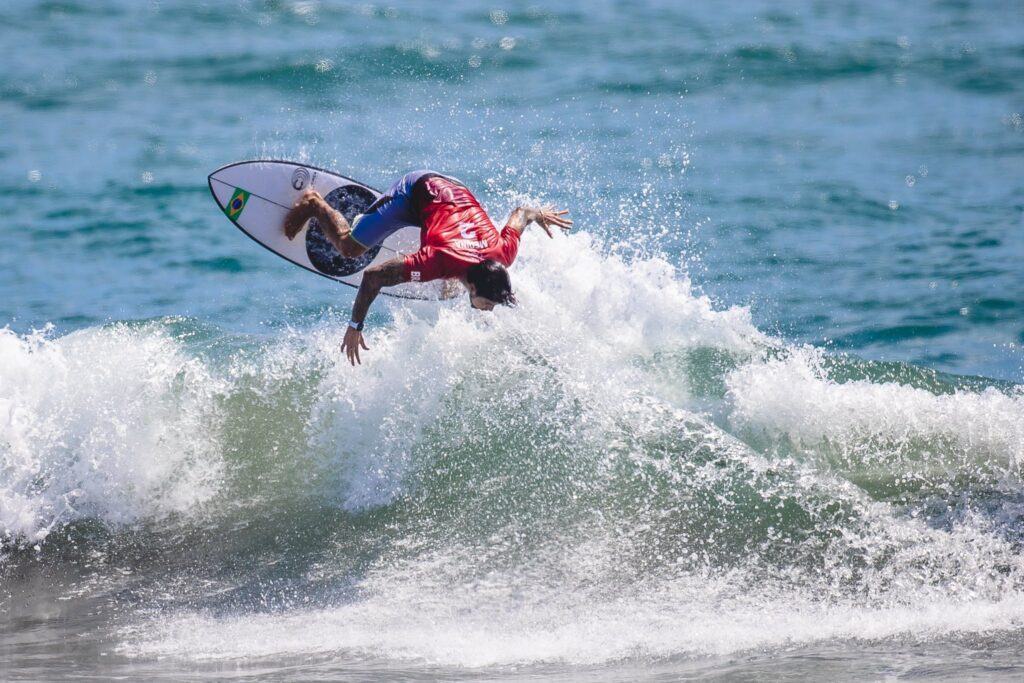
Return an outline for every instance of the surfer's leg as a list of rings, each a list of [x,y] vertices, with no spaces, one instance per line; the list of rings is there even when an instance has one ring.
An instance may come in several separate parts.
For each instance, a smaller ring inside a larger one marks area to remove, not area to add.
[[[313,216],[317,219],[319,228],[339,253],[346,258],[355,258],[361,255],[366,251],[366,247],[352,239],[352,229],[348,221],[340,211],[336,210],[318,195],[314,201],[316,205]]]
[[[412,193],[417,177],[413,174],[408,174],[397,181],[379,200],[369,207],[366,214],[359,214],[353,219],[351,238],[365,249],[381,243],[399,229],[410,226],[421,227],[421,223],[412,201]]]
[[[332,207],[315,190],[308,190],[299,200],[286,216],[284,228],[287,239],[294,239],[309,219],[316,218],[322,232],[340,254],[347,258],[355,258],[365,252],[367,247],[352,239],[351,234],[351,227],[343,214]]]

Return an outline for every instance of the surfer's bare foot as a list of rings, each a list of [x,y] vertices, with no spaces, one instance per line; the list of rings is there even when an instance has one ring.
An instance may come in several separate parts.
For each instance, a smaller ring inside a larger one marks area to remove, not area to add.
[[[309,219],[315,216],[319,206],[323,201],[319,194],[314,190],[307,190],[299,199],[286,216],[284,224],[284,230],[286,237],[290,240],[294,239]]]

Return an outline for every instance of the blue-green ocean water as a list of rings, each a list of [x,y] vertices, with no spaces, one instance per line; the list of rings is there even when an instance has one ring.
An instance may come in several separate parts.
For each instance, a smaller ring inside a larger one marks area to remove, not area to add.
[[[1019,2],[678,2],[442,3],[23,1],[0,7],[0,202],[0,636],[0,675],[9,680],[93,677],[220,679],[875,680],[890,678],[1018,680],[1024,671],[1024,168],[1024,12]],[[377,301],[361,368],[347,367],[338,349],[354,292],[282,262],[237,233],[209,197],[206,174],[231,160],[294,158],[384,187],[406,170],[431,166],[466,180],[498,223],[520,202],[552,202],[571,209],[575,234],[554,239],[528,231],[512,275],[522,305],[481,316],[461,300],[442,304]]]

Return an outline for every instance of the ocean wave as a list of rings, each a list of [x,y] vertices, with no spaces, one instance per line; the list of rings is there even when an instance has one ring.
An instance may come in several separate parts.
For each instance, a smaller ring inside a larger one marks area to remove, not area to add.
[[[97,521],[116,535],[125,524],[147,526],[125,550],[143,573],[154,547],[183,548],[217,559],[178,567],[173,586],[144,593],[153,617],[140,612],[120,631],[122,655],[199,661],[287,655],[386,658],[468,667],[566,662],[576,664],[727,653],[838,638],[932,637],[965,630],[1017,629],[1024,582],[1019,523],[1024,516],[1019,477],[1022,397],[1017,386],[869,362],[786,344],[758,331],[745,308],[718,308],[662,257],[618,258],[591,236],[580,234],[556,241],[525,240],[514,277],[520,308],[481,316],[461,300],[451,304],[386,301],[370,330],[363,365],[352,369],[339,354],[342,314],[259,338],[230,335],[195,321],[173,319],[89,329],[63,337],[2,333],[0,510],[8,544],[62,547],[60,529]],[[171,534],[152,523],[172,517]]]
[[[4,492],[9,498],[4,524],[8,537],[42,538],[55,525],[90,514],[114,523],[187,507],[220,492],[229,497],[237,472],[274,469],[284,459],[296,478],[315,475],[320,483],[305,494],[326,497],[352,513],[393,504],[429,481],[432,467],[463,448],[501,469],[489,449],[514,462],[547,452],[544,467],[556,467],[585,447],[604,456],[637,439],[650,420],[658,429],[679,422],[663,412],[677,410],[769,457],[796,455],[855,479],[869,470],[892,480],[927,477],[934,483],[970,475],[992,485],[1019,478],[1024,402],[1016,385],[965,379],[954,385],[928,371],[849,360],[812,348],[791,347],[756,330],[745,308],[718,309],[661,257],[626,259],[611,255],[592,237],[580,234],[555,244],[527,241],[514,279],[521,307],[481,317],[467,307],[389,302],[391,323],[371,330],[363,366],[353,369],[338,357],[338,323],[334,320],[253,342],[226,338],[210,353],[208,335],[172,321],[93,328],[59,338],[3,332]],[[601,460],[593,455],[580,467],[596,467]],[[261,451],[261,444],[276,444],[272,454]],[[107,508],[100,501],[117,490]]]
[[[222,462],[209,432],[217,427],[216,397],[224,388],[196,359],[186,357],[178,343],[159,331],[116,325],[91,329],[54,339],[43,332],[22,336],[0,329],[0,527],[6,541],[34,543],[44,540],[56,527],[76,520],[96,518],[115,525],[182,512],[209,499],[220,485]]]
[[[832,376],[842,369],[828,366],[828,358],[821,349],[801,348],[782,358],[737,369],[727,377],[731,406],[731,422],[742,432],[788,446],[825,465],[835,466],[849,475],[873,476],[889,482],[904,481],[907,486],[920,485],[922,479],[945,482],[960,475],[995,484],[1007,477],[1018,483],[1024,458],[1024,394],[1019,386],[963,389],[947,385],[942,392],[891,381],[836,381]]]

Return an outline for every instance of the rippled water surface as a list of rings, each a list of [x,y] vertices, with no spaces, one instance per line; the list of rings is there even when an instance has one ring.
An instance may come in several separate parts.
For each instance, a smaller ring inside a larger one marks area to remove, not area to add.
[[[1024,384],[1024,15],[1016,2],[741,3],[609,2],[543,4],[264,2],[14,2],[0,10],[0,202],[0,548],[0,672],[3,678],[546,680],[1018,680],[1024,673]],[[283,262],[240,236],[210,200],[206,174],[229,161],[256,157],[298,159],[382,186],[409,168],[434,167],[465,179],[499,223],[519,202],[553,202],[571,209],[577,230],[563,239],[528,231],[512,273],[521,306],[480,316],[462,300],[441,304],[379,300],[371,314],[364,366],[348,368],[337,351],[354,293]]]

